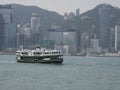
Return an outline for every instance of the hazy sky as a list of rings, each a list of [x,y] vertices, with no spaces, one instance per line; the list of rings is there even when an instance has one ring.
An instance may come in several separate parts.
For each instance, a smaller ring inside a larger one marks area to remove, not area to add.
[[[75,12],[76,9],[79,8],[81,13],[82,13],[93,8],[99,4],[103,3],[107,3],[112,5],[116,7],[119,7],[120,9],[120,0],[0,0],[0,4],[9,4],[14,3],[26,5],[34,5],[39,7],[45,9],[52,11],[54,11],[58,12],[58,13],[63,15],[65,12],[71,12],[71,11]]]

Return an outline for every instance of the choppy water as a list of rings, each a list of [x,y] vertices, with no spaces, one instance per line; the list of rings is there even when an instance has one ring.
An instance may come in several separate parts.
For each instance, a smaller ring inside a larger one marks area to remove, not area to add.
[[[62,65],[48,64],[39,64],[21,63],[17,63],[15,60],[15,56],[1,55],[0,56],[0,90],[120,90],[120,57],[101,57],[93,58],[74,56],[68,56],[64,57],[64,62]]]

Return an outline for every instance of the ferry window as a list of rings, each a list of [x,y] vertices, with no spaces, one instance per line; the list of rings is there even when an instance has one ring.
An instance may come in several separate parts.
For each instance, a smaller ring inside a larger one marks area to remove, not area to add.
[[[41,54],[41,52],[33,52],[33,54]]]
[[[20,52],[17,52],[17,54],[20,54]]]
[[[22,52],[22,54],[28,54],[28,52]]]
[[[41,54],[41,52],[36,52],[36,54]]]
[[[45,52],[45,54],[49,54],[49,52]]]

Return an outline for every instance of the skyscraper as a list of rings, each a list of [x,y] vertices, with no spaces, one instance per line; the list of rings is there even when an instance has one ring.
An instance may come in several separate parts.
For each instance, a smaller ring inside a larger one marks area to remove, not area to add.
[[[67,48],[68,50],[66,51],[70,51],[67,53],[71,54],[75,54],[76,52],[76,30],[72,29],[67,29],[63,30],[59,29],[49,29],[48,32],[48,39],[54,42],[54,48],[63,50],[63,48]]]
[[[15,49],[16,47],[16,25],[14,17],[14,13],[11,5],[0,5],[0,36],[2,40],[2,42],[0,39],[0,41],[4,47],[0,47],[3,49],[1,50]]]
[[[109,49],[110,47],[109,48],[110,42],[110,8],[106,5],[104,5],[100,7],[99,10],[99,32],[97,34],[100,42],[99,43],[101,48],[105,49]]]
[[[42,35],[39,35],[43,32],[40,32],[40,19],[39,14],[35,13],[33,13],[31,19],[31,27],[32,31],[31,31],[33,39],[33,45],[34,43],[33,47],[35,47],[39,46],[39,41],[41,40],[40,36]]]
[[[4,48],[4,44],[5,42],[4,43],[5,39],[5,30],[4,21],[3,14],[0,14],[0,51]]]
[[[69,54],[73,55],[72,54],[74,55],[76,52],[76,30],[70,30],[72,31],[66,30],[67,31],[63,32],[63,46],[68,46]]]
[[[37,13],[33,13],[31,19],[31,23],[32,33],[38,33],[40,29],[40,18],[38,14]]]
[[[81,36],[81,43],[80,47],[81,45],[81,50],[87,50],[85,49],[89,48],[90,44],[89,46],[90,40],[90,38],[89,33],[82,33]]]
[[[78,17],[80,14],[80,10],[78,9],[76,9],[76,16]]]
[[[68,14],[66,12],[64,15],[64,19],[65,21],[68,20]]]
[[[63,43],[63,32],[62,31],[58,31],[55,29],[50,29],[52,30],[48,30],[48,40],[50,40],[54,42],[54,48],[57,49],[61,49],[62,51]]]
[[[118,51],[120,51],[120,25],[116,25],[115,28],[115,49],[116,53]]]

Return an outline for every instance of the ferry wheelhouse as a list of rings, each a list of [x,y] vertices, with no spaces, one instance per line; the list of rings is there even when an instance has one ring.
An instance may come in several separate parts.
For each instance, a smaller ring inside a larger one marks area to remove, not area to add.
[[[39,48],[37,48],[33,50],[27,49],[21,49],[16,51],[16,58],[18,62],[29,63],[62,63],[63,61],[63,54],[61,50],[50,50]]]

